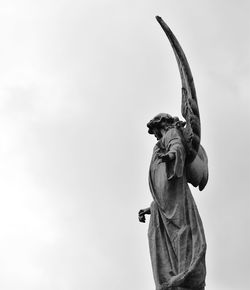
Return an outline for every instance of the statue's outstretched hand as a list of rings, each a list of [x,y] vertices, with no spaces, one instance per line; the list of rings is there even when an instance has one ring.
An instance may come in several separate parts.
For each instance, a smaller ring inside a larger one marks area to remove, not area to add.
[[[146,219],[145,216],[146,214],[150,214],[151,212],[150,213],[150,208],[145,208],[147,209],[141,209],[138,214],[138,218],[140,222],[145,223]]]
[[[169,153],[164,154],[166,153],[160,153],[159,156],[162,160],[164,162],[168,162],[174,159],[175,158],[175,154],[172,152],[167,152]]]

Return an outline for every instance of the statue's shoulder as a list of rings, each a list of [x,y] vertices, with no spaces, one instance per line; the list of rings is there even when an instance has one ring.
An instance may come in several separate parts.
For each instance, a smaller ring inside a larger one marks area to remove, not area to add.
[[[164,142],[169,142],[174,139],[178,139],[181,140],[183,139],[183,135],[181,130],[178,128],[174,126],[169,129],[168,130],[164,136],[164,138],[163,136]]]

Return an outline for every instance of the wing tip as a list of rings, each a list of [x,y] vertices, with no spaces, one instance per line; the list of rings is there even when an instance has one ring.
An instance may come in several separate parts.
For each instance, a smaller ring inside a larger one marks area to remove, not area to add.
[[[161,17],[157,15],[158,16],[155,16],[156,19],[158,23],[162,26],[164,22],[164,21]]]

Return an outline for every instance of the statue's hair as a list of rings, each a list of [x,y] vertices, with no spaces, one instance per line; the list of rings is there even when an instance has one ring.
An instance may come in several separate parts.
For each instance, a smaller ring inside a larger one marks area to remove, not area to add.
[[[173,117],[169,114],[163,113],[161,113],[157,115],[151,120],[147,123],[148,131],[149,134],[154,134],[153,129],[156,128],[161,128],[163,122],[167,123],[170,126],[182,126],[182,128],[185,124],[184,122],[180,121],[178,117]]]

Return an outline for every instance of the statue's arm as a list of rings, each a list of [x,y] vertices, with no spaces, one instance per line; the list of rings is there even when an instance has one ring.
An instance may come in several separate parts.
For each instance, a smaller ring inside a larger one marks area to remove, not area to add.
[[[169,139],[169,138],[164,137],[163,139],[163,143],[165,147],[165,153],[160,153],[159,156],[162,160],[162,161],[167,163],[175,159],[176,158],[176,154],[179,150],[183,151],[184,149],[183,142],[179,132],[176,128],[172,128],[174,129],[170,129],[172,134],[172,138]]]
[[[162,157],[162,161],[167,163],[167,172],[168,180],[174,178],[183,176],[184,169],[185,165],[185,160],[186,154],[184,145],[181,137],[178,130],[179,129],[173,128],[170,133],[172,134],[171,138],[164,138],[163,141],[165,141],[166,153],[162,154],[161,159]]]
[[[148,214],[148,215],[152,213],[151,212],[150,207],[143,209],[140,210],[138,214],[138,218],[140,222],[145,223],[146,220],[145,215]]]

